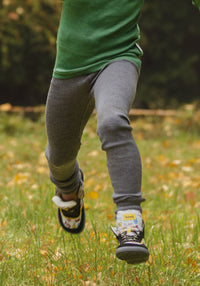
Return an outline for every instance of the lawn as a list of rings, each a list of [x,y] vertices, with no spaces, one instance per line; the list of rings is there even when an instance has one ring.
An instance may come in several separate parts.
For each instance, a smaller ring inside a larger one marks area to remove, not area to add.
[[[81,151],[79,155],[79,162],[85,174],[85,204],[87,221],[84,232],[79,235],[72,235],[64,233],[57,223],[56,207],[53,206],[51,199],[54,194],[54,186],[49,182],[47,165],[44,153],[46,144],[45,123],[44,113],[34,115],[21,112],[12,113],[0,112],[0,156],[1,160],[0,169],[0,207],[1,211],[0,224],[0,285],[86,285],[116,286],[127,285],[200,285],[200,174],[200,113],[194,105],[187,105],[177,111],[177,116],[139,116],[131,118],[131,124],[133,128],[133,134],[140,150],[143,164],[143,181],[142,190],[146,201],[143,205],[143,215],[146,225],[146,241],[151,255],[147,263],[136,266],[129,265],[115,257],[115,250],[117,243],[110,229],[110,225],[115,225],[114,215],[115,207],[112,202],[112,189],[106,166],[106,158],[96,134],[96,118],[95,113],[91,118],[84,132]]]

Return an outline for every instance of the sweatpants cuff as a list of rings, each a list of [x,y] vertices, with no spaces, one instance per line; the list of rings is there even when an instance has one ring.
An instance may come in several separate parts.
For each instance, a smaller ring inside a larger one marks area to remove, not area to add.
[[[145,201],[145,198],[143,198],[141,192],[137,195],[130,195],[126,194],[126,195],[113,194],[113,201],[116,205],[117,207],[117,211],[120,210],[133,209],[138,210],[142,212],[141,203]]]
[[[80,184],[81,177],[80,173],[79,168],[77,168],[71,178],[65,181],[58,181],[54,179],[51,173],[50,174],[50,179],[54,185],[58,188],[61,193],[66,194],[70,194],[78,190],[78,188]]]

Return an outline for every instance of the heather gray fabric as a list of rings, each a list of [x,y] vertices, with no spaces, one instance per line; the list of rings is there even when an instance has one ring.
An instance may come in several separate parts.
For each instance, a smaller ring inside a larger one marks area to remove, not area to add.
[[[143,200],[141,192],[141,161],[138,149],[132,135],[132,129],[129,122],[128,113],[133,102],[135,95],[138,77],[138,72],[136,66],[131,62],[124,60],[112,62],[99,72],[84,76],[64,80],[52,78],[47,101],[46,112],[46,125],[48,140],[48,144],[46,150],[46,156],[49,164],[51,181],[64,193],[70,193],[75,191],[78,187],[80,179],[79,165],[77,161],[77,157],[81,144],[82,133],[95,105],[97,113],[97,132],[102,144],[102,149],[106,152],[108,169],[114,191],[113,196],[113,200],[116,204],[118,210],[128,208],[141,210],[140,204]]]

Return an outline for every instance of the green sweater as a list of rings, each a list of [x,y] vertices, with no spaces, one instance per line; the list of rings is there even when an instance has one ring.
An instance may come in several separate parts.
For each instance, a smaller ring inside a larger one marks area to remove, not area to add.
[[[140,70],[142,50],[137,44],[140,34],[139,28],[137,24],[143,3],[143,0],[64,0],[62,13],[57,38],[57,52],[56,61],[53,73],[54,78],[64,79],[91,73],[100,70],[108,63],[115,60],[124,59],[132,61]]]

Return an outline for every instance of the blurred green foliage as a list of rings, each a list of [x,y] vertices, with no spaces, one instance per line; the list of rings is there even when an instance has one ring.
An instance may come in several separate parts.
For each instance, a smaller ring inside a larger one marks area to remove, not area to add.
[[[0,100],[5,102],[9,101],[15,104],[30,105],[39,103],[45,100],[54,62],[55,54],[55,48],[57,28],[59,19],[60,9],[59,2],[54,0],[4,0],[0,2],[0,95]]]
[[[199,95],[200,63],[200,18],[199,11],[192,4],[191,0],[186,1],[178,0],[174,1],[146,0],[140,20],[141,36],[141,45],[144,51],[143,64],[138,89],[138,95],[136,101],[136,105],[144,107],[175,107],[180,103],[185,103],[198,99]],[[33,105],[45,103],[55,58],[56,50],[56,37],[61,8],[61,1],[57,0],[0,0],[0,103],[7,102],[20,105]]]
[[[176,107],[181,103],[188,103],[198,99],[200,94],[200,15],[198,10],[193,6],[191,1],[184,1],[180,0],[172,1],[166,1],[153,0],[146,1],[141,18],[140,25],[142,35],[141,40],[142,47],[144,51],[143,64],[138,90],[138,100],[148,104],[151,107]]]
[[[195,5],[200,11],[200,0],[194,0],[192,1],[193,5]]]

